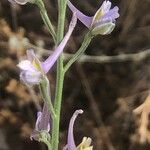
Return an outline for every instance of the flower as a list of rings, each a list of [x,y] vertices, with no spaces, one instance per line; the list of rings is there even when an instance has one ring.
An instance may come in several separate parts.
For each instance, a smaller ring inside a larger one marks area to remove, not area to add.
[[[37,119],[35,127],[36,132],[37,131],[46,130],[48,133],[50,130],[50,122],[49,124],[50,117],[50,113],[49,112],[46,104],[44,104],[42,112],[39,111],[37,114]]]
[[[41,82],[42,77],[44,77],[47,72],[48,74],[48,72],[57,60],[60,55],[62,52],[70,37],[76,24],[77,20],[76,14],[74,13],[71,21],[69,27],[68,31],[65,36],[64,38],[58,46],[54,51],[44,62],[40,62],[39,60],[34,53],[34,51],[32,50],[27,50],[27,60],[24,60],[19,63],[18,66],[21,70],[20,78],[27,84],[30,85],[39,84],[40,80]]]
[[[71,119],[69,124],[68,135],[67,144],[64,148],[63,150],[92,150],[93,148],[94,147],[89,145],[91,145],[91,138],[84,137],[81,143],[82,144],[78,144],[80,145],[76,147],[74,140],[73,129],[74,124],[75,120],[78,115],[83,113],[83,110],[79,109],[81,110],[76,110],[73,115]]]
[[[34,131],[32,133],[30,137],[32,141],[32,139],[36,140],[39,140],[40,138],[40,133],[44,132],[48,134],[48,133],[50,130],[50,114],[48,110],[47,106],[44,102],[44,104],[42,112],[40,110],[37,114],[37,118]]]
[[[119,13],[118,12],[119,9],[116,5],[114,8],[110,9],[111,7],[111,2],[105,0],[102,5],[97,11],[94,16],[90,17],[85,15],[80,11],[68,0],[68,6],[72,12],[76,12],[77,17],[84,25],[90,29],[93,35],[102,34],[100,35],[110,34],[113,30],[115,26],[115,20],[119,17]]]
[[[83,139],[80,145],[79,143],[79,146],[77,146],[76,150],[93,150],[93,146],[90,146],[92,141],[91,138],[87,137],[89,138],[85,137],[83,137]]]
[[[32,1],[30,0],[7,0],[13,4],[18,3],[16,4],[24,5],[28,2]]]
[[[38,59],[34,53],[34,51],[32,50],[27,50],[27,58],[29,59],[21,61],[17,66],[21,69],[20,78],[22,81],[29,85],[39,84],[37,83],[39,83],[41,78],[44,76],[44,72],[42,68],[41,62]]]

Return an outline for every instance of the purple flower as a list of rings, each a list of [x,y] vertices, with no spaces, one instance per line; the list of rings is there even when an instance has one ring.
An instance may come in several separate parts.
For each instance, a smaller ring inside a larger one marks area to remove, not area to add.
[[[38,84],[39,83],[41,78],[44,74],[41,64],[41,63],[35,55],[33,51],[34,50],[27,50],[27,60],[24,60],[22,61],[17,65],[21,70],[20,76],[21,80],[30,85]]]
[[[113,30],[115,26],[115,20],[119,17],[119,13],[118,12],[119,9],[116,5],[115,7],[111,9],[111,2],[105,0],[102,5],[97,11],[94,16],[90,17],[85,15],[80,11],[68,0],[68,5],[69,7],[72,12],[76,12],[77,18],[87,27],[91,30],[93,35],[102,34],[100,35],[110,34]]]
[[[50,114],[48,110],[47,106],[44,102],[44,104],[42,112],[40,110],[37,114],[37,118],[34,131],[33,132],[30,137],[31,139],[32,141],[32,139],[37,140],[39,141],[40,137],[39,137],[41,132],[47,132],[47,134],[50,130]]]
[[[40,62],[39,60],[34,53],[33,50],[27,50],[27,60],[24,60],[19,63],[18,66],[21,70],[21,72],[20,76],[21,80],[22,80],[29,85],[39,84],[40,80],[41,82],[42,77],[44,77],[47,72],[48,74],[48,72],[57,60],[60,55],[62,52],[70,37],[76,24],[77,20],[76,14],[74,13],[70,24],[69,27],[68,32],[66,34],[64,38],[58,46],[54,51],[53,54],[48,57],[44,62]]]
[[[76,110],[73,115],[71,119],[69,124],[68,135],[67,144],[64,148],[63,150],[92,150],[93,148],[94,147],[89,145],[91,145],[91,138],[84,137],[81,143],[82,144],[78,144],[80,145],[76,147],[74,140],[73,129],[74,124],[75,120],[78,115],[83,113],[83,110],[79,109],[81,110]]]
[[[18,3],[16,4],[24,5],[28,2],[32,1],[30,0],[7,0],[13,4]]]

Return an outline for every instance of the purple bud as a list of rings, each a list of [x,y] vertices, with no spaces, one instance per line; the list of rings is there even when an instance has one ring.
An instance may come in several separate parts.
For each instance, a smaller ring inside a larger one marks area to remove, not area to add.
[[[37,114],[37,118],[34,131],[32,133],[30,137],[32,139],[39,141],[40,137],[40,133],[44,132],[48,133],[50,130],[50,114],[48,110],[47,105],[44,103],[43,109],[41,113],[40,110]]]

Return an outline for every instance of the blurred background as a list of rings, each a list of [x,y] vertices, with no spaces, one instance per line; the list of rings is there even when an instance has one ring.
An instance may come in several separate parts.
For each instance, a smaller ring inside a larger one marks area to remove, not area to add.
[[[60,129],[60,150],[66,144],[67,132],[69,121],[74,111],[81,108],[84,110],[84,113],[77,118],[74,129],[76,144],[79,144],[84,136],[90,136],[93,140],[94,150],[146,150],[150,149],[150,124],[149,120],[150,106],[150,19],[150,0],[112,0],[113,5],[119,7],[120,16],[116,23],[116,27],[111,35],[101,36],[95,37],[82,58],[76,63],[75,63],[67,73],[65,79],[62,105]],[[38,150],[46,150],[46,145],[32,141],[29,138],[35,124],[37,110],[40,109],[42,102],[37,89],[32,90],[27,88],[19,79],[19,70],[16,66],[20,59],[23,59],[28,48],[33,48],[41,60],[45,58],[52,52],[54,45],[52,39],[42,21],[38,10],[35,6],[29,4],[22,6],[16,5],[12,5],[6,0],[1,0],[0,3],[0,150],[23,150],[27,149]],[[86,33],[87,29],[79,21],[68,44],[65,49],[64,58],[68,61],[68,53],[72,54],[79,48]],[[92,16],[102,4],[102,0],[72,0],[71,2],[86,14]],[[57,24],[57,0],[44,0],[50,17],[56,27]],[[51,85],[52,96],[54,97],[56,73],[56,66],[54,66],[52,71],[48,75]],[[71,16],[71,12],[67,8],[66,25],[66,32]]]

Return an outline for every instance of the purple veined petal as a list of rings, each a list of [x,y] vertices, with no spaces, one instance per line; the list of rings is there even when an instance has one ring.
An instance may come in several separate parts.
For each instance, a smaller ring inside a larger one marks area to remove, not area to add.
[[[90,17],[85,15],[80,11],[68,0],[67,5],[68,3],[68,6],[73,13],[76,12],[77,17],[85,26],[89,28],[91,25],[93,18],[94,17]]]
[[[42,66],[46,74],[48,71],[49,71],[56,61],[62,52],[71,35],[73,31],[73,30],[75,27],[77,20],[76,13],[74,13],[71,21],[69,27],[68,31],[65,36],[64,38],[59,45],[54,51],[53,54],[48,57],[42,64]]]
[[[105,0],[102,4],[100,8],[98,9],[93,18],[92,22],[91,27],[95,25],[94,24],[98,21],[101,20],[104,15],[108,12],[109,12],[109,11],[111,7],[111,3],[112,2],[108,1]]]
[[[100,20],[101,20],[102,16],[106,15],[104,14],[108,12],[109,12],[109,11],[111,7],[111,2],[105,0],[102,4],[100,8],[98,9],[93,18],[91,25],[92,28],[96,22]]]
[[[101,20],[103,20],[105,18],[112,18],[110,19],[114,20],[116,19],[120,16],[118,12],[119,8],[116,6],[108,12],[103,16],[102,16]]]
[[[101,9],[102,9],[104,13],[106,13],[110,10],[111,6],[111,2],[109,1],[107,1],[105,0],[100,8]]]
[[[104,1],[101,7],[96,13],[94,16],[91,26],[91,27],[95,27],[99,26],[99,24],[105,23],[107,21],[109,22],[110,21],[114,22],[116,18],[117,19],[119,17],[119,13],[118,12],[119,8],[117,6],[112,9],[110,9],[111,5],[111,2],[107,1],[108,2]],[[106,10],[103,10],[104,9]]]
[[[68,135],[67,146],[67,150],[75,150],[76,148],[76,144],[75,146],[73,131],[74,123],[78,115],[83,113],[83,110],[79,109],[81,110],[76,110],[73,115],[70,121],[69,126]]]

